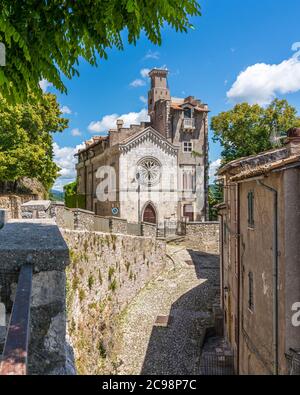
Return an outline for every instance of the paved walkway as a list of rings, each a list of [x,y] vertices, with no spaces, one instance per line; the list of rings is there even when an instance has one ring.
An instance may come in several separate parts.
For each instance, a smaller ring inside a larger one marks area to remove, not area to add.
[[[205,327],[211,325],[211,306],[216,303],[219,284],[219,271],[218,256],[187,250],[183,247],[177,246],[168,246],[168,251],[172,259],[164,273],[158,278],[147,285],[138,295],[122,315],[119,322],[115,353],[117,362],[116,374],[198,374],[199,370],[199,360],[203,336]]]

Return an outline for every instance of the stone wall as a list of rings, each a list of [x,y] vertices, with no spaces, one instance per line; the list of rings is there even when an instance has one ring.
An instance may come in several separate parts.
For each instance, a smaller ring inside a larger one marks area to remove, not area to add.
[[[159,274],[165,266],[166,260],[165,243],[151,238],[88,232],[84,231],[74,231],[64,230],[63,235],[70,249],[71,263],[67,270],[67,303],[69,336],[75,353],[76,367],[79,374],[93,374],[114,373],[113,361],[116,359],[111,354],[114,331],[114,323],[119,315],[142,287],[151,279]]]
[[[93,212],[80,209],[72,209],[66,208],[64,204],[60,202],[51,202],[50,216],[55,219],[58,226],[63,229],[78,230],[83,230],[100,232],[118,234],[125,234],[139,236],[156,237],[157,227],[155,224],[146,223],[142,223],[142,226],[137,223],[130,223],[125,219],[114,217],[104,217],[95,215]]]
[[[24,219],[29,219],[46,218],[50,218],[51,212],[51,201],[47,200],[32,200],[21,205],[21,217]]]
[[[84,230],[93,231],[94,229],[94,213],[90,211],[79,209],[73,209],[74,217],[74,229],[80,230]]]
[[[186,228],[185,245],[189,248],[196,249],[204,252],[218,254],[220,249],[219,242],[219,222],[194,222],[192,223],[187,223]]]
[[[143,236],[150,237],[156,237],[157,235],[157,226],[153,224],[147,223],[142,223],[142,228]]]
[[[32,295],[30,309],[30,338],[28,358],[28,374],[64,374],[68,373],[66,362],[67,349],[66,338],[66,278],[65,269],[69,262],[69,255],[68,248],[56,224],[50,220],[19,220],[8,222],[0,232],[0,251],[1,273],[0,280],[1,300],[5,303],[6,311],[11,312],[18,281],[18,274],[22,265],[26,263],[31,263],[33,268],[32,289]]]
[[[51,218],[53,218],[58,226],[63,229],[67,229],[74,230],[75,219],[75,215],[73,210],[66,207],[65,207],[64,203],[60,202],[53,202],[52,201],[50,210],[51,214]]]
[[[27,194],[29,195],[24,195],[4,194],[0,194],[0,208],[3,209],[8,210],[8,212],[9,218],[18,219],[16,218],[21,218],[21,205],[31,200],[36,200],[38,196]]]
[[[127,234],[127,220],[122,219],[113,217],[109,220],[111,220],[111,231],[112,233],[116,233]]]

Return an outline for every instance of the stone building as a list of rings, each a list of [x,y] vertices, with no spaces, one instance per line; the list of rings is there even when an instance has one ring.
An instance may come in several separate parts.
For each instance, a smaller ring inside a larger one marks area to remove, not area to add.
[[[188,221],[204,221],[207,216],[208,162],[208,106],[191,96],[184,99],[172,98],[168,87],[166,70],[154,69],[149,74],[151,81],[148,104],[150,121],[125,128],[122,120],[118,120],[116,129],[109,130],[106,137],[95,137],[86,143],[86,147],[78,152],[77,174],[78,178],[78,193],[85,197],[85,209],[92,211],[101,216],[118,216],[132,222],[144,221],[161,225],[170,220],[176,221],[185,217]],[[103,193],[103,187],[111,180],[104,193],[105,199],[101,197]]]
[[[218,207],[221,220],[221,286],[225,333],[235,352],[235,366],[238,373],[243,374],[300,374],[300,245],[299,241],[300,227],[300,129],[291,129],[288,133],[287,143],[284,147],[230,162],[219,170],[219,177],[224,186],[224,202]]]

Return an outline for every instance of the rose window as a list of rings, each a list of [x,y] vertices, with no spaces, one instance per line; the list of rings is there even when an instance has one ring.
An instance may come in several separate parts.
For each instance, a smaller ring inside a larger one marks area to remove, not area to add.
[[[137,172],[137,177],[138,177],[141,184],[150,187],[155,185],[160,181],[161,173],[161,165],[158,160],[157,160],[153,158],[146,158],[139,162]]]

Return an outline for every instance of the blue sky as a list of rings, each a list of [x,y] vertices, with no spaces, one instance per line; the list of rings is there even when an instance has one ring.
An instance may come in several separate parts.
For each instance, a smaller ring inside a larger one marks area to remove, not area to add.
[[[168,27],[163,30],[163,42],[161,47],[153,46],[143,35],[135,47],[125,44],[125,51],[109,50],[107,61],[100,61],[100,66],[95,68],[82,61],[79,68],[80,77],[65,81],[68,91],[68,95],[57,94],[59,102],[69,112],[70,126],[64,133],[55,135],[55,151],[57,163],[63,168],[62,175],[55,186],[59,188],[74,177],[74,159],[72,159],[75,147],[94,135],[101,134],[105,127],[113,122],[116,116],[124,115],[127,120],[139,120],[145,116],[143,97],[147,97],[148,81],[142,75],[141,70],[164,66],[170,70],[169,83],[172,96],[184,97],[192,94],[210,106],[212,116],[229,109],[237,102],[246,100],[266,104],[274,96],[287,98],[300,111],[300,60],[296,55],[300,38],[299,24],[300,0],[225,0],[199,0],[202,6],[202,17],[191,19],[196,29],[184,34],[177,33]],[[221,148],[210,140],[210,161],[215,162],[219,159]],[[134,80],[141,80],[134,84],[130,85]],[[47,91],[55,91],[50,87]]]

